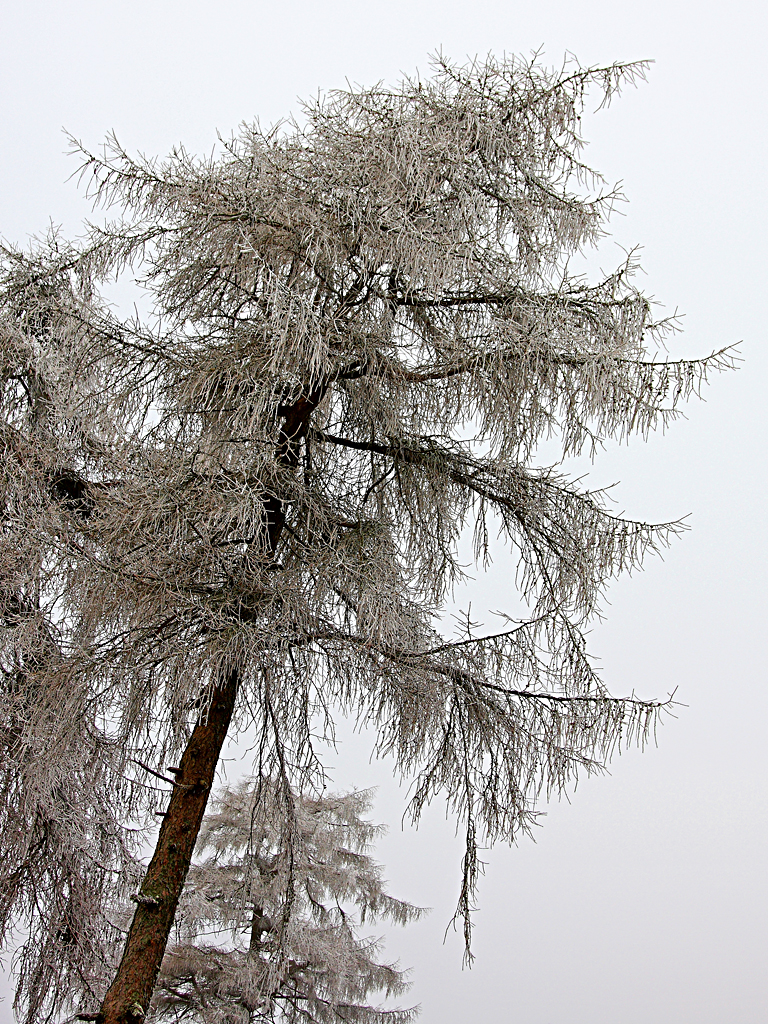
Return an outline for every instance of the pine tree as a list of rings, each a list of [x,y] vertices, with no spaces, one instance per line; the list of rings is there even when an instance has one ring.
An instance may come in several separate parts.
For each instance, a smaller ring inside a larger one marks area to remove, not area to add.
[[[603,496],[536,462],[541,440],[555,438],[564,458],[669,424],[711,371],[731,364],[727,351],[693,362],[657,356],[668,328],[633,282],[636,257],[593,283],[571,273],[572,261],[602,237],[618,196],[581,159],[580,116],[588,89],[607,101],[645,65],[549,70],[536,61],[490,60],[460,67],[438,58],[430,79],[330,93],[272,132],[246,126],[211,159],[195,159],[179,148],[164,162],[131,157],[110,139],[102,156],[79,150],[88,193],[116,217],[71,244],[54,233],[27,251],[5,248],[0,293],[2,449],[0,788],[0,934],[20,920],[30,934],[19,955],[19,1010],[31,1024],[70,1006],[104,1024],[135,1024],[146,1014],[226,736],[248,730],[257,752],[254,772],[299,793],[322,783],[316,743],[340,715],[352,716],[412,784],[411,817],[439,796],[462,823],[467,842],[458,912],[468,937],[479,841],[511,840],[530,827],[538,798],[603,765],[620,743],[645,740],[663,705],[610,693],[587,654],[585,632],[610,579],[665,544],[678,527],[630,521],[610,514]],[[511,552],[510,605],[499,630],[467,626],[457,637],[440,632],[439,612],[464,575],[457,542],[472,530],[476,563],[485,565],[493,532]],[[163,819],[117,974],[113,970],[116,933],[105,910],[127,894],[138,845],[159,810]],[[113,279],[137,279],[142,291],[133,314],[125,316],[108,301]],[[175,765],[168,805],[156,784]]]
[[[188,1019],[202,1024],[312,1021],[323,1024],[353,1021],[362,1024],[406,1024],[414,1018],[414,1011],[378,1009],[367,1004],[373,991],[399,996],[408,987],[403,970],[378,962],[379,941],[361,936],[360,929],[385,919],[401,925],[419,918],[423,911],[386,894],[379,867],[366,852],[381,829],[361,817],[370,807],[370,792],[356,792],[314,799],[294,796],[273,779],[246,779],[238,786],[220,791],[202,826],[197,851],[210,854],[192,865],[177,913],[176,930],[179,940],[165,952],[150,1016],[161,1021]],[[220,940],[228,935],[232,941],[224,946]]]

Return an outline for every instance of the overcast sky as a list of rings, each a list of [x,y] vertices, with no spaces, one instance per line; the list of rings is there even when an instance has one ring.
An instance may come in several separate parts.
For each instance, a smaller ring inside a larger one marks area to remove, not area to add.
[[[176,142],[204,154],[243,120],[276,121],[296,108],[296,98],[351,81],[367,84],[428,68],[428,54],[439,48],[452,57],[539,49],[555,64],[570,50],[585,64],[652,58],[650,80],[584,123],[589,161],[610,180],[621,179],[630,202],[612,224],[620,246],[643,245],[644,288],[686,319],[671,354],[699,355],[743,338],[741,370],[713,380],[706,397],[662,437],[607,452],[589,470],[595,484],[616,482],[617,507],[633,517],[667,521],[689,513],[690,532],[643,572],[612,587],[606,621],[592,632],[591,645],[614,692],[661,698],[673,689],[684,706],[659,734],[658,747],[616,759],[608,776],[583,781],[571,801],[549,807],[536,841],[489,851],[476,920],[476,966],[462,973],[460,938],[443,934],[457,896],[460,849],[440,807],[433,808],[419,833],[398,827],[403,803],[389,765],[369,764],[366,737],[349,737],[342,746],[335,777],[339,787],[379,785],[376,816],[391,826],[378,851],[395,895],[435,908],[427,921],[391,936],[387,953],[415,970],[411,1002],[421,1002],[423,1024],[456,1024],[475,1017],[487,1024],[763,1024],[768,1018],[766,897],[768,893],[766,795],[766,404],[765,304],[767,219],[765,42],[768,19],[757,2],[702,3],[650,0],[634,5],[599,0],[465,0],[250,2],[235,0],[28,1],[4,6],[0,64],[0,234],[14,242],[44,230],[50,218],[73,234],[88,209],[71,181],[62,126],[93,148],[113,129],[127,149],[164,155]],[[502,607],[512,567],[502,556],[470,593],[474,610]],[[621,259],[621,250],[608,240],[598,263],[607,268]],[[12,1020],[8,1001],[0,1005],[0,1024]]]

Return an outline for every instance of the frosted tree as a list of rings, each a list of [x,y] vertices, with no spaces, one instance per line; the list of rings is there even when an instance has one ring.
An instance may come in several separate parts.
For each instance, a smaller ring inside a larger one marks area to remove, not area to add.
[[[403,970],[378,962],[379,941],[360,935],[361,928],[385,919],[402,925],[418,918],[424,912],[385,893],[379,867],[366,852],[381,829],[361,817],[369,808],[370,794],[365,791],[315,799],[295,796],[273,780],[249,780],[220,792],[202,827],[197,849],[209,855],[191,866],[179,907],[175,930],[181,940],[167,949],[150,1012],[154,1020],[192,1020],[201,1024],[314,1021],[318,1024],[338,1024],[338,1020],[370,1024],[409,1024],[415,1011],[378,1009],[367,1004],[372,992],[399,995],[408,987]]]
[[[644,64],[549,70],[536,61],[490,59],[461,67],[438,58],[430,78],[329,93],[271,132],[247,126],[206,161],[177,150],[164,160],[133,159],[112,138],[100,156],[79,149],[88,194],[114,217],[71,244],[55,234],[25,251],[6,247],[0,289],[2,484],[0,704],[0,931],[8,943],[16,922],[29,934],[18,955],[18,1011],[31,1024],[69,1009],[104,1024],[136,1024],[147,1012],[225,738],[246,730],[255,750],[254,772],[302,793],[322,784],[316,738],[331,735],[338,716],[351,716],[412,783],[411,818],[439,796],[460,821],[466,840],[458,913],[467,933],[478,869],[477,843],[510,840],[530,827],[538,798],[603,765],[621,743],[645,740],[663,705],[609,691],[586,653],[585,632],[609,580],[667,542],[678,527],[629,521],[609,513],[603,496],[536,462],[541,440],[557,439],[564,458],[669,424],[711,371],[731,365],[727,350],[696,362],[659,357],[669,323],[655,321],[649,301],[633,284],[634,258],[595,282],[571,274],[574,258],[600,240],[619,195],[583,163],[579,120],[588,91],[604,103],[645,71]],[[457,543],[470,530],[478,566],[487,563],[491,532],[510,550],[510,603],[501,626],[442,632],[439,614],[464,572]],[[130,316],[109,303],[113,280],[135,280],[143,292]],[[107,911],[130,891],[137,907],[124,947]],[[153,835],[154,813],[163,816],[146,876],[134,882],[136,844]],[[157,783],[173,764],[171,796]]]

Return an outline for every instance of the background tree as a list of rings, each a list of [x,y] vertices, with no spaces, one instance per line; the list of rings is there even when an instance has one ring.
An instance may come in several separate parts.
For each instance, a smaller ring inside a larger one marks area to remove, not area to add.
[[[106,1023],[137,1021],[147,1009],[230,723],[254,734],[257,773],[303,793],[323,779],[314,744],[345,713],[374,731],[376,748],[413,779],[412,818],[438,793],[465,825],[466,849],[458,911],[468,939],[479,840],[511,839],[531,824],[536,798],[603,764],[620,743],[644,739],[658,717],[658,703],[610,695],[587,655],[584,631],[610,578],[665,543],[677,527],[633,522],[609,514],[602,497],[535,463],[541,439],[556,438],[564,457],[667,424],[712,369],[730,365],[727,352],[699,361],[671,362],[653,355],[671,324],[653,321],[649,301],[633,284],[634,257],[594,284],[568,271],[573,258],[601,238],[618,195],[582,162],[579,120],[586,90],[595,87],[606,103],[643,65],[553,71],[514,59],[456,67],[439,58],[432,79],[330,94],[305,108],[303,120],[266,132],[247,126],[208,161],[178,151],[162,162],[131,158],[111,139],[101,157],[80,150],[89,193],[120,216],[73,245],[53,235],[27,253],[6,249],[2,294],[2,461],[3,761],[0,928],[25,919],[32,935],[21,951],[18,1006],[28,1019],[49,1018],[68,1002]],[[474,530],[476,562],[487,562],[492,529],[510,547],[526,618],[487,634],[468,622],[457,638],[440,633],[438,614],[464,571],[456,547],[465,528]],[[116,937],[103,911],[125,888],[136,828],[158,807],[151,775],[182,755],[119,968],[105,997]],[[133,275],[144,290],[134,315],[122,317],[108,301],[110,281]]]
[[[414,1019],[414,1011],[376,1009],[366,1003],[374,990],[397,996],[408,987],[403,970],[377,961],[378,941],[360,936],[360,927],[386,919],[402,925],[418,918],[424,912],[385,893],[379,867],[366,852],[380,829],[361,817],[370,807],[370,793],[356,792],[317,799],[296,796],[271,779],[248,780],[219,792],[201,830],[197,852],[209,851],[209,856],[191,866],[179,907],[175,930],[180,940],[165,953],[151,1010],[157,1019],[190,1019],[206,1024],[223,1021],[313,1021],[319,1024],[335,1024],[339,1019],[364,1024],[405,1024]],[[231,935],[232,945],[212,944],[209,936]],[[285,801],[291,802],[291,813],[286,814]]]

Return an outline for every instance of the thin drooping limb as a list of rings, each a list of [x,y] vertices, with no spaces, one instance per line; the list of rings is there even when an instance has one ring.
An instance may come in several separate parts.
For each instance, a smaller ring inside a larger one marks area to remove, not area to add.
[[[137,906],[118,971],[96,1018],[97,1024],[139,1024],[147,1012],[210,793],[221,749],[225,739],[234,708],[238,683],[238,670],[233,667],[223,673],[219,683],[214,689],[209,706],[195,726],[180,763],[169,805],[163,820],[155,851],[140,889],[134,898]]]

